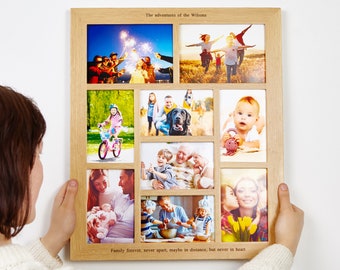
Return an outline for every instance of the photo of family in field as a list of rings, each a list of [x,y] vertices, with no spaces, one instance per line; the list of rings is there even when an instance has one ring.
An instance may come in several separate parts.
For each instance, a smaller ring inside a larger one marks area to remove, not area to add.
[[[228,162],[232,161],[239,162],[266,162],[266,107],[265,90],[220,90],[220,101],[223,106],[220,106],[220,156],[222,162]]]
[[[249,24],[247,25],[230,24],[222,25],[213,25],[202,24],[198,25],[180,25],[180,47],[179,51],[180,55],[180,83],[265,83],[265,62],[266,54],[265,52],[264,25]]]
[[[213,135],[213,117],[214,107],[212,90],[194,90],[189,89],[185,90],[160,90],[148,91],[146,90],[140,91],[140,119],[141,121],[140,136],[209,136]]]
[[[87,83],[94,84],[101,84],[128,83],[132,84],[159,83],[173,83],[173,28],[172,24],[133,24],[129,25],[117,24],[109,24],[105,25],[87,25]]]
[[[215,189],[213,154],[213,143],[207,142],[191,143],[163,143],[142,143],[140,148],[141,168],[140,166],[141,174],[140,186],[142,190],[163,190],[194,189]]]
[[[221,189],[220,193],[221,201],[221,238],[222,242],[249,242],[268,241],[268,222],[267,183],[267,174],[266,169],[221,169]]]

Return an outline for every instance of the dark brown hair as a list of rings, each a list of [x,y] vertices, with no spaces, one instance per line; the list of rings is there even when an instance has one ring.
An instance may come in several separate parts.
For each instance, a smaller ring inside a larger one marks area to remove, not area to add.
[[[231,185],[227,184],[222,184],[221,186],[220,193],[221,199],[221,203],[225,201],[227,198],[226,191],[228,187],[233,191],[234,191],[234,189]]]
[[[33,100],[23,95],[8,87],[0,86],[0,233],[9,239],[19,233],[27,222],[30,210],[31,199],[30,196],[30,174],[34,164],[37,147],[41,142],[46,130],[46,123],[39,109],[35,104]]]
[[[99,206],[99,192],[96,188],[94,184],[95,180],[103,176],[107,177],[108,175],[108,171],[103,169],[92,169],[89,176],[89,180],[88,185],[89,185],[88,192],[87,211],[88,211],[92,210],[93,206]]]

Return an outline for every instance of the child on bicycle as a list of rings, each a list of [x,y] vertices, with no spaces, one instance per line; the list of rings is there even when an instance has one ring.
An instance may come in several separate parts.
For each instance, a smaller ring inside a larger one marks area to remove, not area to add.
[[[122,128],[122,122],[123,120],[121,112],[119,110],[117,105],[116,104],[112,104],[109,106],[110,114],[107,119],[103,122],[98,124],[99,127],[103,127],[110,123],[110,130],[109,128],[110,139],[111,141],[112,135],[116,141],[118,140],[118,136]]]

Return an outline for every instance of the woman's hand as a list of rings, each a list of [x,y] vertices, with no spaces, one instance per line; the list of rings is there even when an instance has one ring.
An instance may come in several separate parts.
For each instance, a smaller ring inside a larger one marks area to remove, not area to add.
[[[65,246],[73,232],[75,227],[76,222],[75,199],[78,189],[78,183],[75,179],[71,179],[64,184],[59,191],[55,197],[52,212],[49,230],[45,236],[41,238],[41,242],[53,257],[56,257],[60,250]]]
[[[304,220],[304,212],[299,208],[290,202],[290,196],[287,184],[281,183],[278,189],[279,207],[279,211],[275,227],[275,236],[276,238],[275,243],[283,245],[290,249],[294,256],[295,255],[301,234],[303,228]]]

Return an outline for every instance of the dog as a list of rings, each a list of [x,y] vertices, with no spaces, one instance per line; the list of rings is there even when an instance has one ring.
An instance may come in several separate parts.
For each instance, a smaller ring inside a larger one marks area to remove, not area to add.
[[[192,135],[190,131],[189,127],[191,123],[191,116],[189,112],[185,109],[179,108],[174,108],[174,109],[170,111],[167,115],[167,123],[170,125],[169,130],[169,135],[182,136],[190,136]]]

